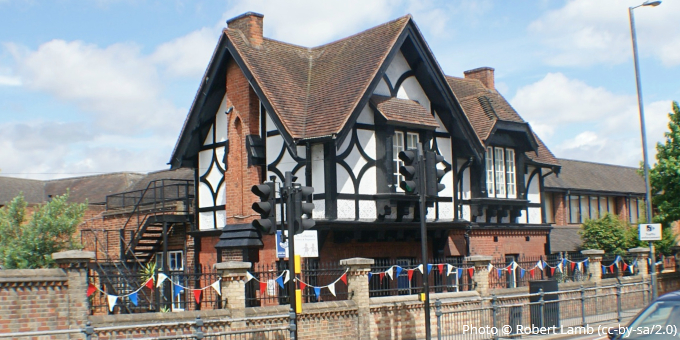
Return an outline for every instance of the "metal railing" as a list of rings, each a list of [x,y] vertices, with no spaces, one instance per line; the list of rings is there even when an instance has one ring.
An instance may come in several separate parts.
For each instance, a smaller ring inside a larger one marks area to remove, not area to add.
[[[371,297],[418,294],[422,292],[423,282],[423,275],[418,268],[422,263],[420,259],[414,258],[405,258],[401,259],[375,259],[375,263],[371,267],[371,277],[369,281],[369,293]],[[433,266],[427,275],[430,293],[467,291],[474,289],[474,283],[467,269],[471,266],[463,258],[438,258],[427,261]],[[450,274],[447,264],[453,266],[453,270]],[[391,269],[391,276],[384,272]],[[427,274],[427,267],[423,267],[423,271]],[[414,271],[409,277],[409,270]],[[458,273],[459,267],[463,272]]]
[[[493,296],[483,299],[473,308],[444,311],[444,307],[439,299],[435,303],[435,312],[437,319],[437,339],[495,339],[520,336],[535,333],[537,327],[548,327],[559,333],[561,327],[587,327],[589,324],[615,320],[619,322],[623,319],[633,316],[651,301],[651,291],[650,282],[643,281],[638,283],[620,284],[590,288],[581,287],[575,290],[545,292],[541,289],[538,293],[503,296]]]
[[[493,271],[489,277],[489,284],[491,289],[524,287],[528,286],[530,281],[535,280],[540,280],[553,279],[560,283],[569,282],[579,282],[588,281],[590,277],[587,271],[587,267],[584,263],[580,267],[576,264],[583,261],[588,257],[581,254],[552,254],[544,256],[524,256],[514,259],[495,258],[491,263],[493,266]],[[514,261],[518,267],[508,269]],[[556,268],[562,263],[561,270]],[[540,262],[541,266],[537,266]]]

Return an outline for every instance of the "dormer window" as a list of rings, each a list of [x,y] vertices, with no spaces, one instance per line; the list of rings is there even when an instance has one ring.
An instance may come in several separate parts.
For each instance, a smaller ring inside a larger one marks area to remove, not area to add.
[[[516,187],[516,178],[515,155],[515,150],[510,148],[494,147],[489,146],[486,150],[486,162],[485,171],[488,197],[503,198],[517,198]]]

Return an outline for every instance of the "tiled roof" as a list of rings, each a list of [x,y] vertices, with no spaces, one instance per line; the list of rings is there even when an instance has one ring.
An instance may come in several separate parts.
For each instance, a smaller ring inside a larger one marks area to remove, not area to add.
[[[379,112],[385,117],[388,122],[396,122],[412,126],[428,127],[434,129],[436,129],[439,125],[433,116],[422,106],[418,103],[412,100],[386,97],[384,96],[372,96],[371,101],[376,107]]]
[[[581,235],[579,234],[580,226],[576,227],[572,226],[554,226],[549,235],[550,241],[550,249],[552,253],[565,252],[572,252],[580,250],[582,243]]]
[[[0,177],[0,205],[5,205],[21,193],[23,193],[25,201],[30,204],[41,203],[45,201],[44,182],[39,180],[5,177]]]
[[[194,173],[193,169],[187,168],[180,168],[175,170],[163,170],[149,173],[138,180],[129,190],[130,191],[141,190],[146,189],[149,183],[156,180],[173,179],[183,180],[187,180],[194,181]]]
[[[411,17],[408,15],[348,37],[328,44],[313,48],[306,48],[265,38],[261,46],[257,47],[251,46],[247,38],[238,30],[227,28],[224,32],[252,74],[254,79],[262,90],[286,128],[293,138],[311,138],[329,135],[340,132],[378,71]]]
[[[644,179],[637,172],[638,168],[563,159],[558,159],[562,167],[558,177],[552,174],[545,178],[544,185],[546,188],[559,189],[565,189],[595,191],[620,193],[645,194],[645,188]]]
[[[521,123],[525,122],[503,96],[495,90],[487,89],[478,79],[470,79],[447,76],[447,81],[460,103],[472,126],[480,140],[484,141],[489,138],[492,131],[497,121]],[[536,152],[526,152],[527,157],[538,163],[553,165],[559,165],[559,162],[539,138],[532,132],[533,135],[536,140],[538,147]]]
[[[144,175],[135,173],[110,173],[100,175],[76,177],[50,180],[45,181],[5,177],[0,177],[0,205],[4,205],[22,192],[27,203],[32,204],[37,204],[46,202],[50,196],[56,196],[65,194],[70,189],[69,202],[82,203],[86,201],[91,204],[103,204],[106,200],[106,196],[112,194],[126,191],[136,182],[141,179]]]

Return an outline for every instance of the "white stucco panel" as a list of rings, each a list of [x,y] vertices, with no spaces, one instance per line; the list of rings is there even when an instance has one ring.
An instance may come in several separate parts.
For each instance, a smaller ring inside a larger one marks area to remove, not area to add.
[[[376,166],[371,166],[373,167],[368,168],[361,179],[358,188],[359,194],[365,194],[372,195],[377,193],[376,174]]]
[[[454,209],[453,202],[440,202],[438,203],[439,215],[439,219],[444,220],[450,220],[454,218]]]
[[[354,193],[354,189],[353,182],[351,178],[345,168],[338,164],[336,164],[337,191],[339,193]]]
[[[455,190],[454,184],[454,180],[455,162],[452,161],[451,147],[451,143],[449,138],[445,138],[437,137],[437,145],[439,153],[442,155],[447,163],[452,164],[452,170],[446,173],[440,182],[445,185],[445,189],[439,193],[439,196],[444,197],[453,197]],[[441,162],[437,167],[442,170],[446,168]]]
[[[377,217],[377,212],[376,205],[375,201],[373,201],[363,200],[359,202],[359,207],[360,209],[359,214],[359,218],[363,220],[375,220]]]
[[[367,155],[369,157],[373,160],[377,159],[376,158],[376,143],[375,132],[370,130],[357,129],[357,136],[359,144]]]
[[[205,151],[200,151],[198,157],[198,171],[199,177],[201,177],[205,175],[208,171],[210,171],[211,162],[213,157],[213,153],[212,150],[203,150]]]
[[[312,217],[315,219],[325,219],[325,200],[313,200],[314,205],[314,209],[312,213]]]
[[[467,168],[464,172],[462,176],[462,194],[461,192],[462,199],[470,199],[471,197],[470,184],[470,168]],[[466,161],[465,159],[458,159],[458,165],[457,169],[459,170]]]
[[[213,212],[199,212],[199,229],[204,230],[210,230],[214,229],[215,225],[214,224],[214,219]]]
[[[312,168],[312,185],[314,188],[315,193],[325,193],[325,187],[324,154],[324,148],[323,144],[315,144],[311,146]]]
[[[408,63],[402,53],[399,51],[395,54],[394,58],[386,70],[386,74],[393,87],[396,83],[400,76],[411,69]]]
[[[267,137],[266,142],[266,164],[272,164],[276,159],[281,151],[282,147],[283,147],[284,141],[281,135]]]
[[[422,106],[430,113],[431,106],[429,98],[427,96],[415,77],[416,76],[412,76],[405,79],[401,85],[397,97],[404,99],[408,99],[416,101]]]
[[[440,132],[448,132],[448,131],[445,127],[445,126],[441,120],[438,113],[435,110],[434,113],[435,111],[435,116],[434,116],[439,126],[435,131]]]
[[[217,143],[226,141],[228,138],[228,116],[226,112],[228,108],[227,104],[226,95],[223,100],[221,105],[216,114],[215,135],[215,140]]]
[[[367,105],[369,104],[365,105],[362,111],[357,119],[357,123],[361,123],[365,124],[374,125],[374,113],[372,109]],[[381,81],[382,84],[384,84],[384,81]],[[387,95],[388,97],[389,95],[389,91]]]
[[[378,95],[390,97],[391,95],[389,88],[386,83],[384,79],[381,79],[373,93],[373,94]]]
[[[541,212],[541,208],[535,207],[531,207],[533,208],[528,208],[529,212],[529,219],[528,223],[531,224],[538,224],[542,223]]]
[[[535,175],[531,182],[528,186],[528,190],[527,199],[532,203],[540,203],[540,195],[539,188],[540,172]],[[532,166],[529,166],[527,172],[525,184],[525,187],[530,175],[536,168]]]
[[[347,219],[353,220],[356,218],[355,209],[355,200],[337,200],[337,218],[340,219],[349,220]]]
[[[198,205],[200,208],[213,206],[213,200],[212,193],[208,185],[204,183],[200,182],[198,185]]]

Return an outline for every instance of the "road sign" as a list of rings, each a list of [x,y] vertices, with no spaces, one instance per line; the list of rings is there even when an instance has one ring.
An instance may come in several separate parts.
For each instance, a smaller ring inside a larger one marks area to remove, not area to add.
[[[639,224],[639,239],[643,241],[656,241],[662,239],[662,229],[661,224]]]
[[[318,236],[316,230],[307,230],[299,234],[295,235],[295,249],[296,255],[307,258],[318,257]],[[281,231],[278,231],[276,235],[277,253],[277,258],[288,258],[288,242],[282,242]],[[288,234],[286,230],[285,235]]]

